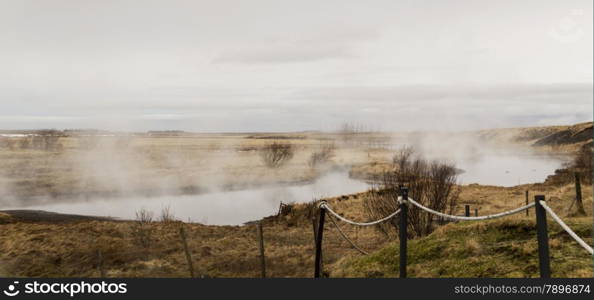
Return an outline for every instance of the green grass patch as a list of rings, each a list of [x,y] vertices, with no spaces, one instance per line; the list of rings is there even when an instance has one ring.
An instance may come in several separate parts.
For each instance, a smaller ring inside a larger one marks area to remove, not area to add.
[[[440,228],[428,236],[408,241],[408,277],[415,277],[539,277],[535,221],[531,219],[502,219],[489,221],[452,223]],[[549,219],[549,233],[552,276],[557,277],[592,277],[592,257],[555,223]],[[331,277],[399,277],[399,245],[397,241],[367,256],[343,259],[331,268]],[[588,242],[592,243],[592,217],[568,219],[567,223],[574,231]]]

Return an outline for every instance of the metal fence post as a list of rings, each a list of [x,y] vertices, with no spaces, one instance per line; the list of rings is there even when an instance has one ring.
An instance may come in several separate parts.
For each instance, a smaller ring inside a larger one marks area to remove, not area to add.
[[[538,251],[539,258],[539,262],[540,278],[551,278],[550,263],[549,248],[548,237],[546,211],[539,201],[545,201],[545,195],[535,195],[535,207],[537,227]]]
[[[314,278],[320,278],[321,272],[321,266],[322,248],[322,244],[324,228],[325,214],[325,209],[324,207],[320,207],[320,216],[318,224],[318,228],[316,238],[316,244],[315,263]]]
[[[408,196],[408,187],[402,187],[400,188],[402,200],[400,203],[400,220],[399,229],[400,251],[400,278],[407,278],[407,222],[408,208],[407,204]]]

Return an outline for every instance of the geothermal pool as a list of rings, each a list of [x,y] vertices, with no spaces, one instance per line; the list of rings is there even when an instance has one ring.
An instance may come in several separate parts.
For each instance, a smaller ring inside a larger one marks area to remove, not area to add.
[[[523,184],[543,182],[548,175],[552,175],[556,169],[560,168],[567,158],[558,156],[527,154],[516,154],[505,153],[501,154],[495,154],[473,159],[466,158],[457,160],[456,167],[465,171],[457,177],[460,184],[468,184],[477,183],[483,185],[489,185],[504,186],[508,187]]]
[[[141,197],[83,200],[76,202],[46,204],[24,208],[71,214],[107,216],[125,219],[135,219],[135,213],[142,208],[152,211],[157,219],[163,208],[168,206],[178,220],[217,225],[237,225],[277,213],[280,203],[307,202],[316,199],[355,193],[365,191],[371,186],[367,183],[349,178],[347,170],[328,173],[310,184],[267,187],[235,191],[218,192],[195,195],[151,197]],[[478,183],[485,185],[513,186],[519,184],[541,182],[563,164],[563,159],[548,156],[530,155],[495,154],[471,159],[456,159],[457,167],[466,171],[459,175],[458,182],[462,184]]]
[[[61,213],[86,215],[107,216],[125,219],[135,219],[135,212],[143,208],[153,212],[157,219],[162,209],[168,206],[177,219],[184,221],[197,222],[214,225],[238,225],[278,213],[280,203],[305,202],[326,197],[337,196],[365,191],[370,187],[367,183],[349,178],[348,171],[330,173],[318,178],[315,182],[302,185],[290,185],[233,191],[217,192],[194,195],[150,197],[117,198],[79,202],[48,204],[26,207],[26,209],[42,210]]]

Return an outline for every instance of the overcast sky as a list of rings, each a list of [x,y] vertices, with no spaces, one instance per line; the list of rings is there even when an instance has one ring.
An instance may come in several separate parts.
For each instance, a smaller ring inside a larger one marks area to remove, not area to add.
[[[333,130],[348,121],[383,130],[403,130],[460,129],[577,123],[592,120],[593,42],[592,0],[509,0],[360,1],[248,0],[244,1],[56,0],[7,0],[0,3],[0,128],[96,128],[116,130],[265,131]]]

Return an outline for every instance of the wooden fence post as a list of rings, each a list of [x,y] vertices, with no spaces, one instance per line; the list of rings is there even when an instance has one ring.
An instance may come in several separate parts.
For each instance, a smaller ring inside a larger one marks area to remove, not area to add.
[[[258,232],[259,246],[260,253],[261,271],[261,276],[262,278],[266,278],[266,273],[265,256],[264,243],[263,230],[261,222],[258,222],[257,225]]]
[[[316,249],[315,246],[317,242],[317,224],[316,217],[312,215],[311,222],[312,220],[313,236],[314,247],[317,251],[317,247]],[[323,255],[321,254],[320,262],[321,266],[321,269],[323,269]]]
[[[580,176],[578,172],[575,172],[575,183],[576,195],[577,213],[580,215],[584,216],[587,214],[586,213],[583,206],[582,197],[581,187]]]
[[[470,216],[470,205],[465,205],[465,216],[468,217]]]
[[[191,278],[195,277],[192,259],[191,254],[188,247],[186,233],[184,228],[182,224],[179,231],[181,237],[188,266]]]
[[[525,200],[527,206],[529,203],[529,192],[527,189],[525,192]],[[529,214],[529,209],[526,209],[526,215],[528,218]]]
[[[97,250],[98,266],[100,273],[100,275],[102,278],[106,278],[107,277],[106,274],[104,267],[104,261],[103,256],[101,250]]]
[[[547,221],[546,211],[539,201],[545,201],[545,195],[535,195],[535,207],[537,227],[538,252],[539,256],[539,262],[540,278],[550,278],[551,274],[550,267],[549,244],[548,240]]]
[[[321,207],[320,208],[320,215],[318,223],[318,228],[316,236],[316,244],[315,263],[314,278],[320,278],[321,273],[321,269],[322,245],[324,227],[325,215],[325,208]]]
[[[316,226],[317,224],[316,219],[313,215],[311,219],[312,223],[313,233],[314,241],[314,245],[316,244],[317,240],[317,230]]]
[[[407,237],[408,239],[407,230],[407,222],[408,208],[407,204],[408,196],[408,187],[401,187],[400,189],[402,200],[400,204],[400,222],[399,226],[400,254],[400,278],[407,278]]]

